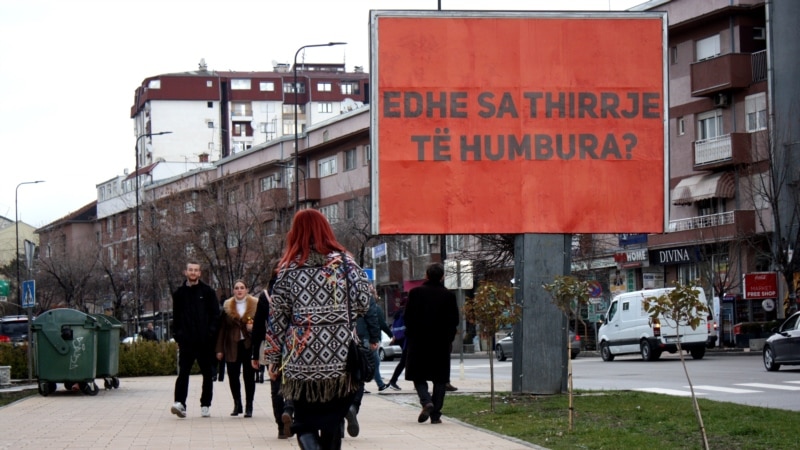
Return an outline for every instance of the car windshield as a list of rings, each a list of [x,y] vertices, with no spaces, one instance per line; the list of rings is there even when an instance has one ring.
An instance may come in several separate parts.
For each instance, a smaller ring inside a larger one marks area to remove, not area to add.
[[[10,336],[21,336],[27,334],[28,330],[28,322],[5,322],[2,327],[3,334]]]

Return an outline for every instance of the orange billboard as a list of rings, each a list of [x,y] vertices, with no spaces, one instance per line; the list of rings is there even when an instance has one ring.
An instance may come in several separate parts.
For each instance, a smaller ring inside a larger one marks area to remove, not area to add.
[[[667,94],[665,69],[666,17],[664,13],[572,13],[421,11],[371,11],[371,112],[373,177],[372,186],[373,232],[380,234],[591,233],[632,233],[663,232],[665,219]]]

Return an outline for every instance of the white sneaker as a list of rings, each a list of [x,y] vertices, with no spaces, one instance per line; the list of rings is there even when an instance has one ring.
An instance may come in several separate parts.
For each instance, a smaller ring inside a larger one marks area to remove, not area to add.
[[[178,402],[176,402],[172,405],[171,410],[171,412],[181,418],[185,418],[186,416],[186,410],[182,403]]]
[[[208,406],[202,406],[201,409],[201,416],[204,417],[210,417],[210,411]]]

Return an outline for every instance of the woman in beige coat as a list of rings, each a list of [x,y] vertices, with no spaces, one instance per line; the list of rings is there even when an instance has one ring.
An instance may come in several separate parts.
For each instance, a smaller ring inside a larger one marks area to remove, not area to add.
[[[251,365],[252,343],[251,336],[258,299],[248,294],[246,284],[241,280],[237,280],[234,284],[234,296],[226,300],[223,305],[216,345],[216,355],[218,360],[225,360],[231,392],[234,402],[234,409],[231,415],[236,416],[243,412],[246,418],[252,417],[253,403],[255,388],[255,372]],[[241,395],[240,372],[244,378],[245,398],[244,412],[242,405]]]

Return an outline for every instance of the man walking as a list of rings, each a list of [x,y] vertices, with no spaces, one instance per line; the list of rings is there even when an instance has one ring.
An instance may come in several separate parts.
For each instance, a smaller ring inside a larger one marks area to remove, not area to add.
[[[405,314],[407,355],[405,379],[413,382],[422,406],[418,419],[418,423],[425,423],[430,417],[432,425],[440,423],[446,388],[450,375],[450,350],[459,322],[459,313],[455,295],[443,286],[444,267],[439,263],[431,263],[426,270],[426,281],[420,286],[412,289],[409,293]],[[429,392],[427,380],[433,383],[433,396]]]
[[[186,417],[186,399],[188,394],[189,376],[193,364],[196,359],[203,378],[200,402],[202,417],[210,417],[210,409],[213,393],[212,365],[216,363],[214,349],[220,313],[219,303],[215,291],[209,286],[200,280],[201,270],[199,263],[188,262],[184,273],[186,280],[173,294],[173,310],[174,338],[179,348],[178,365],[178,373],[174,390],[174,403],[171,408],[171,412],[182,418]]]

